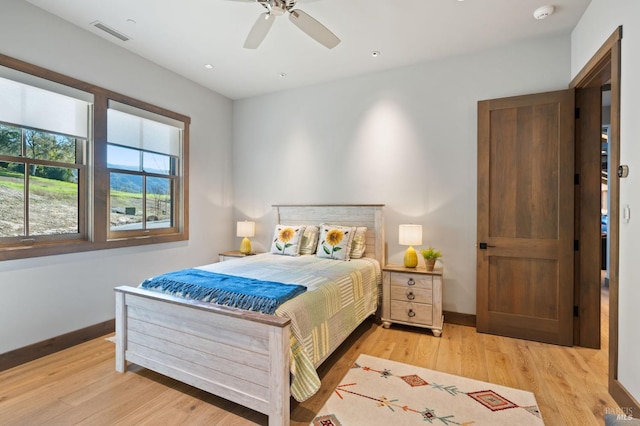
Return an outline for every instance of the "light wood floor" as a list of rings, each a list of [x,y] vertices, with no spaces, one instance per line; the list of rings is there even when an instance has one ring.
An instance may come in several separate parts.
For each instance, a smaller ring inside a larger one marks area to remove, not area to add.
[[[307,425],[328,398],[357,356],[362,353],[507,386],[533,391],[547,425],[602,425],[604,412],[619,408],[607,392],[608,334],[608,294],[603,292],[603,317],[602,350],[561,347],[539,343],[476,333],[474,328],[446,324],[441,338],[434,337],[429,331],[395,326],[385,329],[371,321],[365,322],[350,338],[320,369],[323,385],[317,395],[302,404],[292,403],[292,425]],[[268,421],[264,416],[144,369],[133,367],[125,375],[114,372],[114,346],[110,341],[100,338],[0,373],[0,425],[210,425],[263,425]]]

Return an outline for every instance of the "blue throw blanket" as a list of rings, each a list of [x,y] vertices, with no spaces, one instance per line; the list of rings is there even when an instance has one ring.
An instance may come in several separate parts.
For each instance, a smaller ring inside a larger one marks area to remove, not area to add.
[[[277,308],[286,301],[306,291],[306,287],[294,284],[286,284],[215,273],[192,268],[163,274],[146,280],[138,287],[162,292],[178,296],[242,309],[270,314],[274,314]]]

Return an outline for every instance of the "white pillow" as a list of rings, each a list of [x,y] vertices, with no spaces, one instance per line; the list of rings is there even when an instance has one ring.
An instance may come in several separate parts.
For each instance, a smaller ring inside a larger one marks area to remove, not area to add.
[[[293,256],[298,256],[300,252],[300,243],[305,229],[305,225],[284,225],[278,224],[275,228],[272,245],[271,246],[271,253]]]
[[[314,225],[308,225],[305,229],[303,234],[302,239],[300,250],[300,255],[306,255],[315,254],[318,242],[319,228]]]
[[[357,227],[355,233],[351,247],[350,256],[351,259],[359,259],[363,257],[366,247],[366,235],[367,227]]]
[[[355,234],[356,228],[352,227],[326,224],[320,224],[320,235],[318,247],[316,252],[316,256],[322,258],[327,258],[341,260],[349,260],[352,241]]]

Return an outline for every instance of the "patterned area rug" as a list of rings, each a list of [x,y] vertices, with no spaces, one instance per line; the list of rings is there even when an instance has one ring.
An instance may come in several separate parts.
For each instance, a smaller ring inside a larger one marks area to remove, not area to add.
[[[533,393],[457,376],[361,354],[354,364],[311,424],[315,426],[394,425],[430,424],[447,425],[544,425]]]

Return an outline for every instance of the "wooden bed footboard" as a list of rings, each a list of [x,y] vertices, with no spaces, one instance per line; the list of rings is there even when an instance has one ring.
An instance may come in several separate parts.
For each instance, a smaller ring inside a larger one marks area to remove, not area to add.
[[[128,361],[257,411],[269,416],[269,425],[290,425],[290,375],[289,370],[290,320],[270,315],[239,310],[171,296],[138,288],[123,286],[116,288],[116,371],[125,372]]]

